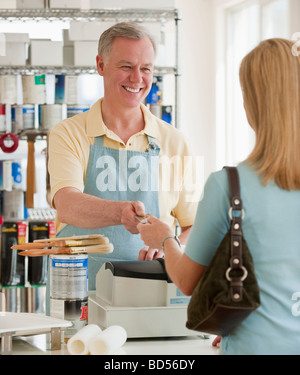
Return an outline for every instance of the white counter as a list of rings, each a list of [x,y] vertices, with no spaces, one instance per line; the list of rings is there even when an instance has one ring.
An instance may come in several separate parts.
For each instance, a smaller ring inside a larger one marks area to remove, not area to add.
[[[113,355],[162,355],[169,356],[176,355],[183,356],[187,355],[191,356],[200,355],[218,355],[219,350],[211,345],[215,335],[205,339],[195,336],[188,336],[190,337],[168,338],[134,339],[128,339],[127,342]],[[69,355],[66,344],[63,343],[60,350],[51,351],[50,346],[50,334],[42,334],[38,335],[23,337],[15,337],[13,340],[12,355]]]

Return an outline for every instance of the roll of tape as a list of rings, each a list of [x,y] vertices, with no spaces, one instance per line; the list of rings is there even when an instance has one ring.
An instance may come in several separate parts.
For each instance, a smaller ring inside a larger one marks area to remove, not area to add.
[[[15,134],[11,133],[6,133],[6,134],[1,136],[0,139],[0,147],[4,153],[11,153],[15,151],[18,147],[19,143],[18,137]],[[13,142],[12,146],[6,146],[4,142],[7,138],[10,138]]]

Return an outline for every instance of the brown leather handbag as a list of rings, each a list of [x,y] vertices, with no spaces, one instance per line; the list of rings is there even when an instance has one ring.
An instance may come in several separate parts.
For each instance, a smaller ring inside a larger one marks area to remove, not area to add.
[[[195,287],[188,306],[186,327],[193,330],[223,336],[227,335],[245,319],[256,309],[260,306],[259,288],[255,275],[252,257],[242,232],[242,222],[244,214],[240,192],[239,175],[236,167],[223,167],[227,169],[231,199],[231,206],[229,210],[229,216],[231,220],[231,225],[229,230],[223,239],[201,279]]]

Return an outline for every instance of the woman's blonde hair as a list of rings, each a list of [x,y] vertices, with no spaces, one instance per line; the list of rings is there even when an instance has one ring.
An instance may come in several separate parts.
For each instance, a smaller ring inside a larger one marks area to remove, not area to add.
[[[250,165],[258,171],[265,185],[272,179],[281,188],[287,190],[300,190],[300,71],[300,57],[292,53],[293,42],[283,39],[276,38],[263,41],[242,60],[240,71],[240,79],[243,95],[245,108],[249,122],[256,134],[256,142],[253,150],[247,159]]]

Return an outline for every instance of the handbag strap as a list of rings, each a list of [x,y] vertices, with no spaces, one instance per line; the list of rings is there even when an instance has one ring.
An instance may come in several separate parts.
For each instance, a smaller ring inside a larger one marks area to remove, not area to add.
[[[243,265],[242,248],[242,222],[244,214],[240,192],[240,187],[238,171],[236,167],[229,167],[225,167],[228,176],[231,206],[229,210],[229,216],[231,220],[230,235],[231,233],[231,256],[229,264],[229,267],[226,272],[226,277],[230,283],[231,299],[237,302],[242,300],[243,281],[247,276],[247,271]],[[233,270],[241,270],[237,273],[241,276],[230,277],[230,272]],[[240,215],[233,215],[233,211],[240,211]]]

